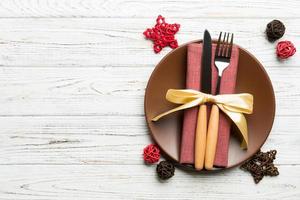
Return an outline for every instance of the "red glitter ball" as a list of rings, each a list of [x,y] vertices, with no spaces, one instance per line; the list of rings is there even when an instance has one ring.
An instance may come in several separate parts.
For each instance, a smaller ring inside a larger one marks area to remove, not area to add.
[[[285,59],[290,57],[294,55],[296,51],[296,49],[293,44],[292,42],[288,41],[282,41],[278,43],[276,49],[277,56],[281,59]]]
[[[158,146],[154,144],[150,144],[144,148],[143,153],[144,161],[148,164],[152,164],[158,162],[160,158],[160,151],[158,147],[156,147]]]
[[[160,15],[159,15],[156,20],[156,25],[152,28],[147,28],[143,33],[146,38],[152,40],[153,42],[153,48],[155,52],[155,53],[159,53],[164,47],[169,46],[174,49],[178,47],[178,43],[174,35],[179,31],[180,25],[175,23],[176,24],[169,24],[165,22],[165,18]]]

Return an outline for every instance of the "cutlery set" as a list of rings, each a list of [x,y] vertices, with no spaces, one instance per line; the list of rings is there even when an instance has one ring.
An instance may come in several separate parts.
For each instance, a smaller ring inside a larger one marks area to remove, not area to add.
[[[219,109],[217,105],[213,104],[210,112],[210,116],[208,121],[207,114],[207,105],[203,104],[199,106],[195,140],[195,170],[201,170],[204,168],[207,170],[212,170],[216,151],[218,135],[219,125]],[[231,55],[233,43],[233,34],[220,32],[215,52],[214,65],[218,72],[217,86],[215,95],[219,94],[220,90],[220,87],[223,71],[229,66]],[[212,94],[212,87],[211,83],[212,77],[211,61],[212,45],[211,36],[207,30],[205,30],[203,42],[202,60],[201,83],[201,91],[208,94]]]

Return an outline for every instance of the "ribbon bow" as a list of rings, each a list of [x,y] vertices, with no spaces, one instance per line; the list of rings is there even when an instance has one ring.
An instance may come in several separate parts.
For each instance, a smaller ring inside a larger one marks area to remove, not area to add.
[[[171,102],[177,104],[182,104],[182,105],[161,114],[153,118],[152,121],[156,121],[165,116],[172,113],[177,111],[186,109],[207,103],[213,103],[217,105],[236,125],[241,133],[242,139],[241,148],[246,149],[248,146],[248,131],[246,117],[242,114],[251,114],[253,110],[253,96],[248,93],[234,94],[212,95],[189,89],[179,90],[173,89],[169,89],[166,95],[166,99]]]

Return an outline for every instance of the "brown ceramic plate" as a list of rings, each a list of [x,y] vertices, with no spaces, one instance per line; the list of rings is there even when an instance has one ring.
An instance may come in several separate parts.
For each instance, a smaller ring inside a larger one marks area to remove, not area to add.
[[[165,155],[178,164],[180,152],[181,131],[182,123],[182,112],[180,111],[165,117],[157,122],[152,122],[151,119],[157,115],[176,106],[165,99],[165,95],[168,89],[172,88],[177,89],[185,88],[185,78],[187,58],[187,44],[185,44],[167,54],[156,67],[151,76],[148,82],[145,95],[145,117],[152,137],[159,146]],[[238,74],[236,88],[237,93],[247,92],[253,94],[254,98],[254,113],[246,116],[248,124],[249,134],[249,143],[248,150],[241,150],[239,146],[240,141],[235,137],[235,133],[231,134],[229,153],[228,169],[240,164],[256,153],[264,143],[268,136],[271,130],[275,113],[275,100],[273,88],[270,80],[264,68],[261,64],[254,56],[244,49],[239,47],[240,53],[239,57]],[[202,42],[200,40],[192,42]]]

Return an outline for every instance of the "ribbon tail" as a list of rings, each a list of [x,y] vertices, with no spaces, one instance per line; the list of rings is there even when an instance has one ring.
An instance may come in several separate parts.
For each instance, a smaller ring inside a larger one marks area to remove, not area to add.
[[[199,105],[202,101],[202,99],[197,99],[195,100],[194,100],[188,103],[182,105],[170,110],[163,113],[153,118],[152,117],[152,121],[157,121],[161,118],[172,113],[176,112],[180,110],[182,110],[193,107]]]
[[[247,121],[245,117],[242,113],[234,112],[232,112],[224,108],[221,104],[217,104],[220,109],[233,121],[238,128],[241,134],[242,139],[241,146],[242,149],[247,149],[248,147],[248,134]]]

